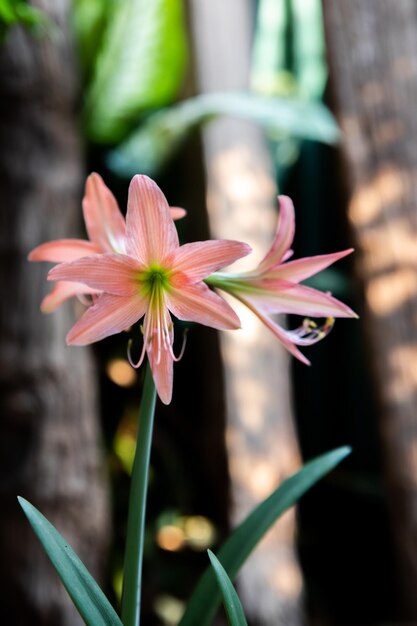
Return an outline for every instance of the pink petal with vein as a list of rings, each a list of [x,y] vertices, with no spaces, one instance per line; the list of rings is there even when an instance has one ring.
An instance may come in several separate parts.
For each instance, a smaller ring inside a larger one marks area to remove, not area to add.
[[[143,316],[147,306],[147,302],[138,295],[131,297],[125,297],[103,294],[98,296],[96,304],[88,309],[76,324],[72,328],[67,336],[67,341],[68,345],[86,345],[100,340],[106,337],[120,332],[128,328]]]
[[[73,262],[57,265],[48,273],[48,280],[60,280],[81,282],[94,289],[106,292],[113,295],[124,296],[132,296],[139,292],[139,288],[137,276],[141,268],[135,260],[127,256],[111,254],[107,254],[81,258]]]
[[[245,298],[237,298],[250,309],[260,320],[278,339],[289,352],[299,360],[305,364],[310,365],[310,361],[306,358],[296,346],[293,338],[288,333],[288,332],[272,320],[258,307]]]
[[[212,240],[185,244],[176,250],[172,263],[174,271],[184,272],[191,282],[196,282],[206,277],[221,268],[230,264],[251,252],[251,247],[244,243],[236,241],[222,240]]]
[[[102,252],[125,252],[125,220],[112,193],[105,184],[100,175],[93,173],[87,179],[85,193],[82,203],[85,223],[90,240],[100,246]]]
[[[52,290],[42,301],[40,309],[44,313],[50,313],[54,311],[69,298],[78,295],[87,295],[97,293],[97,291],[86,286],[86,285],[79,283],[61,281],[56,284]]]
[[[150,357],[150,362],[152,373],[157,391],[159,397],[164,404],[168,405],[171,401],[172,397],[173,379],[173,360],[168,351],[163,351],[159,363],[156,364],[153,357]]]
[[[241,327],[240,321],[238,317],[231,307],[219,296],[208,288],[203,282],[195,285],[190,285],[183,289],[176,289],[166,294],[166,302],[168,307],[175,316],[180,320],[197,322],[220,330],[237,329]]]
[[[158,395],[164,404],[169,404],[172,398],[173,378],[173,359],[169,349],[160,350],[159,361],[154,351],[148,349],[147,352],[154,380]],[[167,328],[171,325],[171,318],[167,309],[163,312]],[[171,342],[173,338],[173,331],[171,331]]]
[[[279,280],[261,280],[257,281],[251,281],[251,286],[255,286],[260,290],[256,293],[252,293],[243,295],[255,303],[259,304],[263,309],[272,313],[285,313],[296,314],[304,316],[321,317],[350,317],[357,318],[357,315],[346,305],[330,295],[306,286]]]
[[[280,279],[285,279],[292,282],[300,282],[312,276],[326,268],[332,264],[353,252],[352,248],[340,252],[303,258],[280,265],[268,272],[268,277]]]
[[[28,261],[45,261],[57,263],[74,261],[79,258],[102,252],[101,248],[97,245],[91,242],[85,240],[71,239],[63,239],[49,242],[39,245],[28,254]]]
[[[264,271],[269,268],[271,268],[280,263],[289,250],[293,241],[295,229],[295,216],[294,207],[292,201],[289,197],[281,195],[278,198],[280,205],[280,209],[276,233],[274,240],[268,252],[257,268],[259,272]]]
[[[179,246],[177,231],[173,222],[166,199],[156,183],[146,176],[135,175],[129,187],[128,206],[126,220],[126,238],[127,254],[136,258],[145,265],[161,262]]]

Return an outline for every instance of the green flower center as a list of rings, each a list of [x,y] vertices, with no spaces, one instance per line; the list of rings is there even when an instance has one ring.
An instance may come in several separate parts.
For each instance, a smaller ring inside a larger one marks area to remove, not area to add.
[[[141,272],[138,276],[138,281],[140,284],[142,290],[151,297],[154,297],[162,294],[162,292],[170,290],[170,271],[165,269],[158,265],[154,265]]]

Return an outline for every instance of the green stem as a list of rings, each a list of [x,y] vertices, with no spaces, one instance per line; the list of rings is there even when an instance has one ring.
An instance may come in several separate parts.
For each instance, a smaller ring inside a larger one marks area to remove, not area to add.
[[[132,473],[129,504],[126,547],[125,553],[123,591],[122,598],[122,621],[124,626],[140,626],[140,612],[142,577],[142,569],[143,551],[148,474],[153,427],[153,422],[156,399],[156,391],[150,367],[148,362],[146,370],[142,400],[140,408],[136,450]]]

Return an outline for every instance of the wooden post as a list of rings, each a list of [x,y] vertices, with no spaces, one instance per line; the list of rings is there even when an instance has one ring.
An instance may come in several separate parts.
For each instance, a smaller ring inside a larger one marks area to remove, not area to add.
[[[412,0],[323,0],[332,93],[334,97],[334,110],[344,133],[343,154],[346,164],[344,169],[350,194],[348,212],[357,244],[357,270],[363,282],[366,307],[366,318],[371,353],[369,358],[373,371],[380,408],[380,424],[390,505],[397,549],[399,570],[406,618],[414,622],[417,618],[417,413],[417,119],[415,108],[417,97],[417,4]]]
[[[19,27],[12,28],[0,50],[0,281],[1,299],[0,340],[0,511],[0,586],[1,590],[0,623],[39,626],[75,626],[83,623],[17,503],[16,496],[20,494],[37,506],[61,531],[94,574],[100,577],[109,536],[109,521],[106,484],[99,447],[96,375],[88,349],[68,349],[65,344],[65,334],[75,320],[73,307],[67,304],[63,310],[46,317],[38,311],[42,297],[50,287],[46,282],[46,264],[28,264],[26,257],[31,248],[45,241],[79,235],[80,203],[84,175],[82,150],[76,118],[77,90],[76,70],[68,30],[69,1],[57,0],[48,6],[56,29],[37,39]]]
[[[227,418],[227,441],[231,479],[232,520],[235,524],[288,475],[299,467],[299,454],[292,422],[291,387],[288,356],[268,332],[243,308],[238,309],[244,329],[221,334],[221,348],[225,367]],[[207,196],[210,225],[213,237],[239,239],[250,243],[254,250],[250,263],[260,260],[270,244],[276,226],[277,210],[276,190],[264,139],[259,129],[249,124],[230,119],[223,119],[208,126],[203,132],[204,154],[208,187]],[[196,65],[197,82],[201,92],[242,89],[248,86],[252,23],[251,4],[245,0],[189,0],[190,18]],[[295,626],[301,621],[300,600],[302,580],[294,549],[294,515],[292,511],[286,515],[269,534],[245,567],[239,580],[239,588],[248,617],[266,626],[281,623]]]

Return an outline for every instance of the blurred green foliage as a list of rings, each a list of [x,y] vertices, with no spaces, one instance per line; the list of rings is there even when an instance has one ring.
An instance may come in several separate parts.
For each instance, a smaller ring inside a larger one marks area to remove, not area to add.
[[[115,143],[123,139],[142,114],[154,108],[164,106],[171,102],[176,94],[183,78],[186,58],[186,39],[182,0],[114,0],[107,4],[107,15],[102,3],[95,0],[94,5],[85,1],[76,4],[75,24],[78,30],[83,67],[92,66],[91,80],[88,86],[84,116],[86,133],[96,143]],[[90,9],[94,18],[88,23],[86,17]]]
[[[273,96],[291,94],[308,100],[321,100],[327,74],[321,0],[259,0],[253,48],[251,76],[251,87],[255,92]]]
[[[85,83],[91,80],[91,74],[94,68],[98,52],[102,42],[103,33],[105,29],[109,15],[114,0],[73,0],[73,9],[72,13],[73,27],[76,35],[79,61]]]
[[[153,176],[158,173],[192,130],[223,115],[227,115],[252,121],[267,129],[270,134],[278,138],[292,137],[307,138],[332,144],[337,142],[340,135],[336,122],[326,107],[319,102],[309,102],[293,98],[284,98],[266,97],[246,92],[223,92],[206,94],[194,97],[149,116],[144,123],[111,153],[108,160],[111,168],[120,175],[131,178],[137,171]]]
[[[14,25],[19,24],[30,30],[33,34],[38,35],[45,31],[50,24],[49,20],[43,12],[31,6],[24,0],[0,0],[0,42],[3,41],[10,27]]]
[[[252,79],[253,92],[239,92],[204,94],[173,104],[183,81],[187,48],[187,35],[184,22],[184,7],[181,0],[156,0],[150,3],[145,0],[111,0],[75,0],[74,21],[86,88],[84,119],[86,133],[94,143],[113,145],[107,164],[120,176],[128,178],[138,171],[154,176],[167,164],[193,129],[222,115],[230,115],[250,120],[261,125],[274,143],[277,166],[286,168],[298,155],[298,139],[308,139],[331,144],[338,141],[340,132],[328,109],[319,101],[326,75],[320,5],[319,0],[307,0],[303,10],[297,2],[260,0],[254,40]],[[295,39],[288,43],[286,35],[295,19],[297,26]],[[286,52],[289,46],[295,51],[291,58],[297,59],[296,68],[290,66]]]

